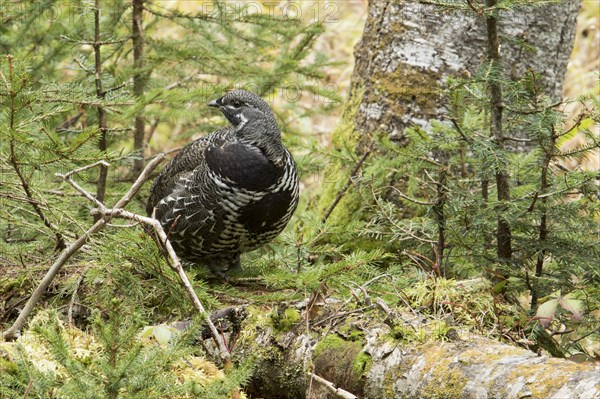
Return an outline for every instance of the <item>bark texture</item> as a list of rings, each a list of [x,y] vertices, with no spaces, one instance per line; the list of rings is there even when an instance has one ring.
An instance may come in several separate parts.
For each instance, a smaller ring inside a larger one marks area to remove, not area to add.
[[[300,398],[323,399],[349,397],[332,394],[331,386],[323,383],[323,379],[346,392],[365,399],[419,398],[474,399],[496,398],[591,399],[600,397],[599,366],[591,363],[579,364],[566,360],[539,356],[529,351],[479,336],[450,329],[446,336],[408,342],[407,335],[400,337],[373,312],[345,317],[335,317],[335,309],[326,306],[321,308],[319,317],[308,323],[319,327],[306,329],[307,324],[301,321],[286,332],[279,331],[264,314],[264,309],[250,308],[232,356],[237,359],[251,356],[257,360],[252,381],[246,391],[252,395],[266,399],[283,398]],[[396,320],[407,329],[422,328],[423,319],[413,318],[411,324],[402,316]],[[317,376],[311,378],[311,371]]]
[[[486,58],[486,25],[485,16],[466,11],[408,0],[369,1],[368,17],[362,38],[355,50],[356,65],[354,71],[351,96],[361,96],[355,119],[356,129],[363,135],[377,131],[386,133],[401,140],[403,130],[414,124],[427,128],[430,119],[442,119],[445,113],[441,91],[448,76],[474,73]],[[501,11],[498,30],[501,37],[500,54],[507,76],[516,78],[531,68],[541,73],[546,93],[555,99],[560,100],[567,63],[573,46],[576,19],[581,0],[564,0],[559,3],[536,8],[523,8],[512,11]],[[529,50],[515,42],[522,41],[528,45]],[[475,5],[481,7],[481,2],[471,1]],[[456,2],[465,7],[467,2]]]

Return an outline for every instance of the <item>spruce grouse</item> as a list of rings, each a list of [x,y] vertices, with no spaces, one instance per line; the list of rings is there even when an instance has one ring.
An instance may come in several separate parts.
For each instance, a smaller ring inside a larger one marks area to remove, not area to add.
[[[240,254],[257,248],[271,241],[284,229],[297,205],[299,188],[296,166],[292,157],[281,141],[281,133],[274,115],[268,104],[255,94],[241,90],[234,90],[207,105],[218,108],[232,125],[194,141],[185,147],[165,166],[152,185],[146,211],[162,224],[178,256],[184,260],[205,265],[215,274],[223,276],[226,271],[240,267]]]

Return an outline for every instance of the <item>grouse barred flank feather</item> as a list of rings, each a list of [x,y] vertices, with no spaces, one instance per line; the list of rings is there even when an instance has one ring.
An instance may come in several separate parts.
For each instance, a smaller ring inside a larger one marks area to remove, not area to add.
[[[165,166],[152,185],[146,209],[149,215],[153,214],[169,234],[169,238],[178,256],[184,260],[202,264],[210,268],[213,273],[222,276],[228,270],[240,267],[240,254],[257,248],[271,241],[284,229],[297,205],[299,188],[296,166],[292,157],[281,141],[281,133],[274,115],[266,102],[254,94],[241,90],[234,90],[207,105],[219,108],[231,125],[199,139],[186,146]]]

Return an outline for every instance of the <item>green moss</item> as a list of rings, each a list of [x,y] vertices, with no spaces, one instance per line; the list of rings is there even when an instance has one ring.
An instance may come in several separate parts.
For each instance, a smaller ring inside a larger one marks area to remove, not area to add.
[[[348,337],[349,340],[354,341],[359,341],[363,339],[365,334],[364,333],[363,331],[356,329],[352,329],[349,334]]]
[[[357,112],[363,100],[364,94],[364,90],[353,87],[346,103],[342,117],[332,135],[332,144],[334,149],[341,152],[354,153],[361,136],[359,132],[355,129],[355,120]],[[336,161],[329,163],[324,173],[325,183],[320,197],[319,208],[323,211],[330,207],[341,189],[347,181],[352,165],[346,165],[341,159],[337,159]],[[347,193],[330,216],[328,220],[328,224],[340,226],[345,226],[356,216],[356,212],[362,207],[363,201],[357,196]]]
[[[345,148],[353,151],[360,138],[360,133],[355,130],[355,121],[356,115],[364,97],[364,89],[353,86],[350,93],[347,101],[345,104],[342,116],[332,135],[332,141],[333,147],[338,149]]]
[[[276,310],[271,313],[271,320],[276,330],[280,332],[286,332],[291,330],[301,319],[301,315],[299,311],[294,308],[289,307],[281,312]]]
[[[360,396],[362,392],[364,381],[360,377],[371,368],[372,362],[370,356],[362,351],[362,343],[357,341],[347,341],[335,334],[330,334],[323,338],[317,345],[314,352],[314,367],[315,373],[336,384],[337,386],[350,391]]]
[[[409,326],[405,325],[395,325],[390,332],[390,336],[396,341],[406,343],[415,342],[423,342],[426,340],[427,336],[425,329],[419,329],[416,331]]]
[[[438,340],[446,340],[448,331],[449,331],[449,328],[444,321],[435,321],[432,327],[432,332],[431,334],[433,339]]]
[[[24,282],[25,278],[25,275],[20,275],[15,278],[3,277],[0,281],[0,293],[7,293],[18,290],[19,288],[23,287]]]
[[[314,353],[314,357],[316,358],[323,354],[324,352],[328,351],[337,350],[352,343],[350,343],[344,340],[336,334],[328,334],[324,339],[319,342],[315,348]]]
[[[262,309],[260,307],[251,305],[246,308],[247,317],[243,321],[240,335],[238,339],[239,346],[252,346],[256,340],[257,334],[265,329],[265,327],[270,325],[270,319],[268,314]],[[254,354],[258,357],[267,358],[278,352],[271,346],[263,346],[259,349],[264,352]]]
[[[353,318],[348,318],[346,324],[338,327],[337,332],[348,341],[362,341],[365,335],[364,331],[360,329],[356,328],[356,327],[353,323]]]
[[[355,375],[357,379],[359,379],[370,370],[373,363],[371,356],[367,353],[361,351],[355,358],[352,367]]]
[[[15,363],[11,361],[6,359],[0,358],[0,372],[9,374],[16,375],[18,371],[18,367]]]

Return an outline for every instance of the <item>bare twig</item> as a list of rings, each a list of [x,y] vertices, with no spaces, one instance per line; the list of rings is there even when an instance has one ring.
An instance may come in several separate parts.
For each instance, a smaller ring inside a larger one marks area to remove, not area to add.
[[[504,135],[503,140],[519,142],[528,143],[529,143],[533,141],[531,139],[521,138],[509,136],[505,136]]]
[[[392,316],[393,314],[390,308],[389,307],[382,298],[378,297],[373,301],[389,316]]]
[[[387,277],[391,277],[391,275],[389,274],[382,274],[375,277],[363,284],[362,285],[361,287],[364,288],[380,279]]]
[[[102,160],[92,164],[79,168],[73,170],[63,175],[59,173],[56,173],[57,176],[62,178],[69,183],[79,192],[97,206],[103,206],[101,202],[95,197],[88,192],[76,183],[71,177],[73,175],[92,168],[101,165],[105,167],[109,167],[111,165],[107,162]]]
[[[468,144],[472,144],[473,140],[465,134],[461,127],[460,126],[457,119],[455,118],[450,118],[451,121],[457,131],[461,136]]]
[[[27,302],[25,306],[11,327],[2,333],[6,340],[15,338],[25,323],[27,319],[45,292],[48,287],[62,267],[68,260],[72,256],[87,242],[90,236],[103,228],[105,223],[104,220],[99,220],[74,242],[66,247],[48,271],[40,283],[36,288]]]
[[[100,202],[82,188],[70,178],[75,172],[89,169],[92,165],[67,173],[62,177],[67,181],[84,196],[99,207],[96,209],[92,210],[92,214],[100,219],[94,226],[100,224],[99,229],[103,227],[114,217],[118,217],[131,220],[145,224],[152,227],[161,241],[161,246],[167,253],[171,261],[169,264],[180,278],[194,306],[206,320],[208,326],[219,349],[221,358],[226,368],[231,368],[230,354],[222,336],[218,331],[203,307],[186,275],[176,254],[164,230],[161,225],[156,219],[140,215],[127,211],[123,208],[133,197],[158,163],[164,159],[164,154],[160,154],[147,165],[131,188],[117,203],[114,208],[108,209]],[[103,161],[100,161],[93,165],[103,165]]]
[[[89,240],[90,236],[102,229],[111,218],[102,218],[97,221],[83,234],[75,241],[66,247],[46,273],[46,274],[34,291],[21,312],[11,327],[3,332],[4,339],[14,339],[23,326],[33,310],[63,265]],[[121,208],[127,205],[140,189],[151,173],[164,159],[164,154],[159,154],[155,159],[148,164],[142,173],[128,191],[115,205],[115,207]],[[66,176],[70,176],[74,173],[67,173]],[[71,183],[74,180],[70,179]]]
[[[22,398],[24,399],[27,398],[32,387],[33,386],[34,378],[30,378],[29,382],[28,383],[25,391]]]
[[[474,5],[472,0],[467,0],[467,3],[469,7],[473,11],[479,16],[480,15],[483,13],[483,9],[481,8],[479,8]]]
[[[333,383],[313,373],[307,373],[310,378],[328,390],[328,392],[332,394],[336,397],[342,399],[358,399],[358,397],[351,393],[341,388],[336,387]]]
[[[79,40],[73,39],[65,35],[61,35],[60,38],[66,41],[83,45],[92,45],[90,46],[99,45],[101,46],[108,45],[123,44],[129,40],[129,38],[115,40],[99,41],[101,40],[93,41]]]
[[[589,332],[578,338],[573,340],[575,343],[580,341],[584,339],[593,334],[600,332],[600,327],[597,328]]]
[[[358,309],[354,309],[354,310],[337,313],[324,319],[320,320],[312,325],[314,327],[318,326],[327,322],[331,320],[342,318],[349,315],[358,313],[362,313],[366,310],[368,310],[374,307],[374,305],[369,305]]]
[[[404,194],[398,189],[395,187],[391,187],[400,197],[410,202],[412,202],[419,205],[430,206],[436,205],[434,204],[436,203],[422,201],[415,199]]]
[[[160,121],[159,117],[152,122],[146,139],[146,143],[149,143],[151,140],[157,128]]]
[[[231,362],[230,355],[222,335],[219,332],[201,303],[184,271],[178,258],[160,222],[156,219],[136,214],[125,210],[121,208],[114,208],[110,209],[102,208],[92,210],[93,214],[101,216],[103,220],[107,218],[117,217],[136,221],[152,227],[161,241],[162,246],[168,254],[170,260],[169,265],[178,275],[194,306],[204,318],[220,351],[220,355],[226,367]]]

